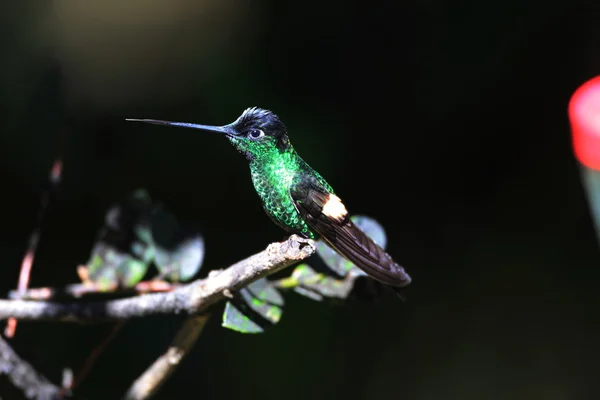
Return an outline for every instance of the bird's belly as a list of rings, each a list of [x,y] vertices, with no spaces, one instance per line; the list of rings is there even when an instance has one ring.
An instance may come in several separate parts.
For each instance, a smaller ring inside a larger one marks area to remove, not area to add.
[[[306,223],[301,217],[287,192],[285,194],[273,192],[266,195],[263,199],[263,208],[275,223],[285,230],[291,233],[297,233],[310,238],[315,238],[315,236]]]
[[[317,237],[298,213],[289,193],[289,188],[284,185],[272,185],[268,180],[253,176],[253,181],[255,188],[261,199],[263,207],[268,216],[280,227],[290,233],[296,233],[312,239]]]

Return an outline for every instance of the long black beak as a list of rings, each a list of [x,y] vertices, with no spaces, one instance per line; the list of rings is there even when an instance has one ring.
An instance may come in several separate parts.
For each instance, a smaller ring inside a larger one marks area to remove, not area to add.
[[[210,132],[216,132],[221,133],[227,135],[234,136],[238,133],[228,125],[222,126],[216,126],[196,124],[192,123],[180,122],[167,121],[150,119],[131,119],[129,118],[125,120],[128,121],[141,122],[159,125],[169,126],[173,126],[189,128],[197,129]]]

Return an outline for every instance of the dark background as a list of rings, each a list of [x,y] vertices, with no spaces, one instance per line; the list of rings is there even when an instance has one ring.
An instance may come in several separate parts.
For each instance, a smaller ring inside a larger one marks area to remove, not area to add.
[[[0,293],[16,286],[18,271],[50,167],[59,151],[64,150],[64,181],[49,210],[32,275],[31,286],[58,286],[76,281],[75,266],[86,261],[107,207],[136,188],[144,187],[181,219],[203,230],[208,248],[202,274],[248,256],[285,235],[265,215],[253,190],[245,160],[221,137],[189,130],[125,123],[125,117],[169,119],[210,124],[230,123],[249,105],[272,109],[287,124],[293,144],[306,161],[326,177],[353,213],[369,214],[383,223],[388,233],[388,251],[414,276],[404,304],[388,293],[377,303],[331,306],[289,294],[282,322],[264,335],[246,336],[221,328],[219,314],[212,318],[192,352],[156,398],[247,399],[589,399],[598,397],[598,286],[600,254],[572,150],[566,107],[573,90],[600,71],[600,16],[593,1],[389,2],[169,1],[62,2],[7,2],[2,5],[0,81],[0,171],[3,211],[0,245]],[[103,355],[77,394],[92,399],[119,398],[129,384],[166,348],[181,318],[156,318],[128,323]],[[56,383],[64,367],[77,368],[112,326],[21,322],[13,343],[16,351]],[[16,392],[0,377],[0,398],[18,398]]]

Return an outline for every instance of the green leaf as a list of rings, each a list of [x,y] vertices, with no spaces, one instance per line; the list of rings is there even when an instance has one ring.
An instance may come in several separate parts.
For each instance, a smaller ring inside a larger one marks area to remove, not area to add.
[[[296,285],[293,291],[317,301],[321,301],[325,298],[338,298],[343,299],[347,298],[352,289],[354,280],[352,276],[345,279],[336,279],[330,276],[316,272],[307,264],[299,264],[294,270],[291,277],[296,281]]]
[[[231,302],[227,302],[225,308],[223,315],[223,319],[222,326],[229,329],[242,333],[260,333],[265,332],[263,328],[252,320],[239,310]]]
[[[156,248],[149,243],[147,243],[140,241],[134,241],[131,246],[131,251],[133,255],[143,261],[144,263],[149,264],[153,259],[155,254]]]
[[[281,294],[268,279],[262,278],[242,289],[226,304],[222,319],[222,326],[229,329],[242,333],[262,333],[269,327],[276,324],[280,320],[283,310],[284,300]]]
[[[104,242],[99,242],[93,247],[90,260],[86,266],[89,280],[96,285],[97,291],[106,291],[113,290],[117,287],[131,287],[141,281],[148,269],[148,262],[137,259],[129,254],[119,251],[113,247]]]
[[[119,264],[118,270],[119,282],[122,287],[131,287],[135,285],[141,281],[147,272],[149,265],[141,260],[136,259],[132,257],[128,257]]]
[[[135,234],[140,241],[144,244],[152,246],[154,245],[154,239],[153,241],[152,231],[149,225],[146,221],[142,221],[134,226],[134,230]]]

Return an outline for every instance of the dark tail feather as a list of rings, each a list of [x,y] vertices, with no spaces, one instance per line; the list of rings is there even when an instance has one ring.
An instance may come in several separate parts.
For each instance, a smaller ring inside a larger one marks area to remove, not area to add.
[[[378,245],[350,220],[342,225],[334,226],[335,234],[328,237],[323,237],[335,250],[368,274],[375,279],[381,282],[394,287],[405,287],[411,283],[411,278],[400,265],[399,265]]]
[[[393,261],[391,257],[351,220],[342,205],[342,213],[333,216],[323,212],[324,207],[331,201],[331,194],[323,190],[316,181],[314,177],[309,177],[309,183],[304,182],[292,187],[290,192],[301,215],[314,230],[338,253],[376,280],[388,285],[396,287],[404,287],[410,284],[411,278],[400,265]]]

